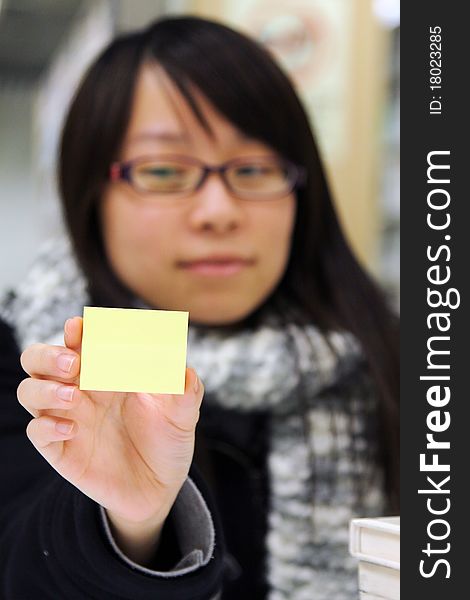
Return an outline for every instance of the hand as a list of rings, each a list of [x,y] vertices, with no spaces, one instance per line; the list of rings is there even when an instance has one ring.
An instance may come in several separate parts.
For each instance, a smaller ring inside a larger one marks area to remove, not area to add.
[[[82,318],[76,317],[67,321],[64,328],[65,347],[35,344],[27,348],[21,356],[21,364],[30,377],[21,382],[18,388],[18,400],[34,417],[27,426],[27,434],[34,446],[58,473],[89,497],[107,509],[112,523],[118,531],[131,542],[139,539],[139,532],[152,531],[157,535],[188,473],[194,450],[195,430],[204,388],[193,369],[186,369],[185,395],[161,395],[153,394],[82,391],[78,389],[82,330]]]

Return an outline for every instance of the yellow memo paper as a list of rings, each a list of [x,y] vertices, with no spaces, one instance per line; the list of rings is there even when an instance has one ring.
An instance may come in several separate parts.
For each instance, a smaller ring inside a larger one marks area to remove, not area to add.
[[[188,325],[189,312],[156,310],[84,307],[80,386],[81,390],[183,394],[185,385],[185,375]]]

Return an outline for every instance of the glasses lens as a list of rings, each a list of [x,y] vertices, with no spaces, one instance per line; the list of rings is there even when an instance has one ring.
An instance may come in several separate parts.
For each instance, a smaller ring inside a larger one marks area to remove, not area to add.
[[[264,195],[269,196],[290,193],[292,186],[292,179],[286,166],[276,160],[251,159],[246,162],[239,162],[231,167],[227,171],[227,178],[230,185],[235,192],[242,195]]]
[[[173,160],[169,160],[165,159],[145,162],[134,165],[132,172],[132,181],[141,189],[149,192],[160,193],[176,193],[185,192],[195,187],[200,177],[200,170],[197,166],[189,165]]]

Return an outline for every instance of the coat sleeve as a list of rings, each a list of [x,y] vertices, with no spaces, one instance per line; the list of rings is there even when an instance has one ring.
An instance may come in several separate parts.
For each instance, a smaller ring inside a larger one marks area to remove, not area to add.
[[[0,541],[0,596],[6,600],[28,598],[81,600],[88,598],[114,600],[211,600],[217,598],[221,589],[224,546],[217,511],[201,478],[193,467],[165,524],[160,546],[150,568],[138,565],[123,554],[114,541],[103,509],[60,476],[37,452],[26,436],[25,429],[30,417],[17,401],[16,388],[25,375],[20,366],[19,355],[11,330],[5,323],[0,322]]]

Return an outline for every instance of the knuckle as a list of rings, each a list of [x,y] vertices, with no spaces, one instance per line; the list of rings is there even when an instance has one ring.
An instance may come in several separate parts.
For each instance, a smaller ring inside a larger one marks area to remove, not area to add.
[[[40,355],[42,359],[46,361],[54,368],[58,355],[62,349],[61,347],[53,346],[45,346],[41,351]]]
[[[167,415],[166,414],[166,419],[170,426],[180,434],[183,435],[188,435],[193,434],[195,430],[195,426],[197,421],[195,422],[191,419],[186,418],[182,419],[181,417],[177,418]]]
[[[42,364],[48,352],[52,348],[42,343],[36,343],[27,347],[21,355],[20,360],[22,368],[29,374],[37,372],[41,372]]]
[[[26,434],[28,438],[31,442],[34,442],[37,436],[38,425],[37,421],[39,420],[35,418],[31,420],[28,424],[26,428]]]
[[[29,385],[30,387],[31,378],[26,378],[22,380],[18,386],[17,391],[17,397],[20,404],[24,405],[25,399]]]
[[[34,345],[27,347],[21,354],[20,359],[20,363],[25,372],[29,372],[30,368],[31,358],[34,355],[35,351],[34,346],[36,345]]]
[[[40,416],[32,419],[28,424],[26,428],[26,434],[28,438],[38,451],[40,451],[48,445],[52,440],[50,433],[51,418],[47,416]]]

